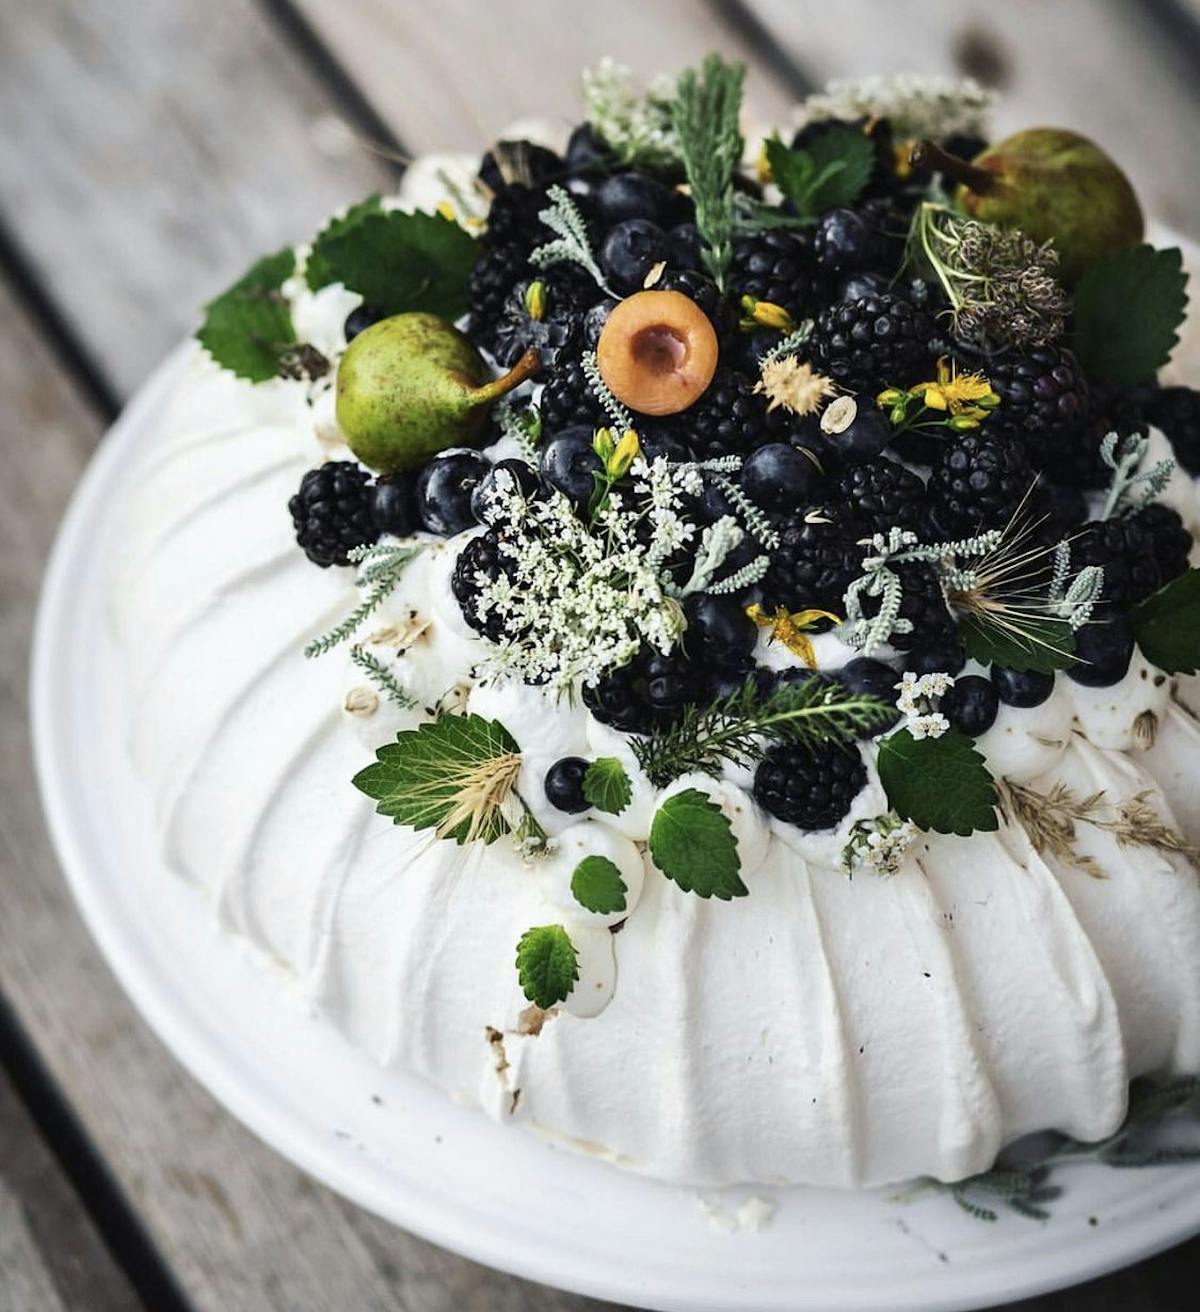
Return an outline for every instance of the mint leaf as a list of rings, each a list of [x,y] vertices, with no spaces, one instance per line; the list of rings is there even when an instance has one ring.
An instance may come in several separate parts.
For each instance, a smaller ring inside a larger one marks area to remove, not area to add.
[[[1179,249],[1157,250],[1148,245],[1140,245],[1113,255],[1083,276],[1074,292],[1075,350],[1088,377],[1115,386],[1130,386],[1149,379],[1167,362],[1178,339],[1177,330],[1185,317],[1187,302],[1187,279]]]
[[[195,336],[218,365],[251,382],[263,382],[277,376],[282,357],[297,341],[289,306],[279,290],[296,269],[295,251],[288,247],[257,262],[244,277],[204,307],[204,321]]]
[[[632,794],[631,781],[619,759],[612,757],[602,757],[592,761],[585,774],[583,784],[583,795],[592,806],[601,811],[618,815],[629,805]]]
[[[618,867],[607,857],[594,854],[583,858],[572,873],[571,890],[576,900],[589,911],[601,914],[608,914],[626,910],[627,888]]]
[[[362,295],[365,303],[385,316],[421,310],[453,321],[468,310],[467,281],[477,253],[477,242],[455,222],[439,214],[391,212],[366,213],[320,241],[319,277],[339,282]]]
[[[1075,663],[1074,651],[1076,646],[1074,632],[1066,621],[1053,618],[1021,618],[1021,626],[1026,634],[1018,635],[979,615],[971,614],[960,622],[959,631],[968,655],[984,665],[997,664],[1021,671],[1051,672],[1069,667]]]
[[[655,865],[684,891],[724,900],[747,895],[748,891],[739,878],[740,860],[730,822],[718,806],[703,792],[697,789],[685,789],[664,801],[653,817],[649,838],[649,847]]]
[[[518,977],[525,996],[537,1006],[546,1009],[564,1000],[570,993],[579,976],[577,950],[562,926],[556,924],[531,928],[519,940],[516,957]]]
[[[964,836],[976,831],[995,831],[998,827],[996,788],[982,755],[976,750],[972,739],[953,729],[936,738],[914,739],[908,729],[901,729],[880,743],[877,762],[878,774],[893,809],[903,818],[912,820],[920,829]]]
[[[307,284],[311,290],[316,291],[339,280],[338,276],[331,267],[326,254],[329,245],[333,240],[346,234],[368,215],[382,213],[379,195],[373,195],[350,207],[343,216],[331,220],[315,238],[306,264],[305,275]]]
[[[1200,570],[1189,569],[1134,608],[1131,618],[1137,643],[1148,660],[1169,674],[1193,674],[1200,670]]]
[[[874,147],[869,138],[855,127],[830,127],[806,149],[790,149],[777,138],[768,139],[765,145],[767,160],[773,180],[802,217],[813,218],[831,208],[850,205],[855,201],[867,183],[874,165]]]
[[[473,838],[490,843],[510,830],[502,810],[514,784],[520,760],[518,745],[501,723],[472,714],[443,716],[397,735],[396,741],[378,748],[376,762],[355,775],[353,785],[377,802],[376,812],[415,829],[437,828],[439,837],[454,839],[459,845]]]

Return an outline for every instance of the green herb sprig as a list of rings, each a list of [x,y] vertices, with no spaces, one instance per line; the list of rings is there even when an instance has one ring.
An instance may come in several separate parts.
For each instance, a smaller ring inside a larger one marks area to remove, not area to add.
[[[680,76],[672,109],[672,121],[696,213],[696,224],[703,244],[702,259],[715,282],[723,291],[732,253],[732,237],[734,229],[734,174],[741,160],[744,142],[738,125],[745,69],[741,64],[727,64],[715,53],[707,55],[699,72],[690,69]]]
[[[677,724],[662,733],[632,741],[634,753],[650,780],[660,786],[685,773],[700,772],[717,775],[725,761],[748,766],[758,761],[772,744],[797,743],[812,746],[831,743],[849,744],[862,734],[883,726],[895,715],[892,707],[877,698],[850,694],[838,685],[812,679],[798,685],[783,686],[764,694],[752,680],[707,707],[687,706]]]

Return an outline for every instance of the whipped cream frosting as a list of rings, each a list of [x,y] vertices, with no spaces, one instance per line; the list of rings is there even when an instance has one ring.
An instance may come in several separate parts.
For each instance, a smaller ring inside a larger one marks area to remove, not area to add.
[[[807,834],[764,815],[749,794],[749,771],[686,777],[659,791],[641,773],[625,738],[574,705],[524,685],[473,681],[480,646],[450,596],[449,573],[465,539],[429,543],[367,628],[367,644],[419,701],[411,712],[379,699],[340,652],[307,661],[302,648],[354,605],[349,570],[317,571],[295,546],[286,504],[305,468],[345,457],[328,386],[278,380],[252,387],[221,371],[196,347],[162,427],[162,440],[133,481],[127,546],[114,583],[115,615],[128,658],[134,716],[130,745],[153,799],[165,865],[199,890],[226,928],[256,949],[275,976],[391,1071],[416,1072],[494,1116],[638,1172],[700,1186],[752,1181],[861,1187],[925,1174],[949,1181],[987,1168],[1004,1142],[1048,1126],[1087,1140],[1109,1134],[1123,1118],[1128,1080],[1141,1073],[1200,1069],[1200,882],[1183,857],[1119,842],[1107,828],[1080,824],[1077,847],[1105,876],[1039,853],[1018,823],[966,839],[922,834],[896,877],[846,876],[837,859],[851,825],[887,808],[874,768],[851,813],[834,832]],[[1142,793],[1167,823],[1200,840],[1200,678],[1168,679],[1138,655],[1120,685],[1090,690],[1059,676],[1049,701],[1029,711],[1006,706],[978,744],[995,774],[1044,792],[1059,782],[1084,795],[1103,790],[1100,818]],[[504,724],[522,747],[521,793],[557,845],[551,857],[530,863],[505,842],[463,847],[389,824],[349,782],[375,751],[450,691],[461,705]],[[748,897],[705,902],[664,879],[643,851],[652,813],[667,792],[702,788],[731,820]],[[541,784],[547,767],[563,755],[618,756],[633,781],[633,799],[620,815],[567,816],[547,804]],[[564,1006],[543,1014],[522,996],[513,967],[515,943],[527,927],[561,922],[579,951],[580,978]],[[335,286],[312,295],[297,281],[287,288],[299,334],[333,357],[344,348],[341,323],[358,298]],[[618,866],[628,891],[625,913],[590,914],[570,896],[570,871],[583,853],[602,853]],[[429,208],[472,161],[446,155],[414,164],[398,202]],[[1168,497],[1198,532],[1200,505],[1192,480],[1177,474]],[[833,669],[851,654],[833,638],[819,640],[818,663]],[[772,665],[793,659],[776,645],[760,653]]]

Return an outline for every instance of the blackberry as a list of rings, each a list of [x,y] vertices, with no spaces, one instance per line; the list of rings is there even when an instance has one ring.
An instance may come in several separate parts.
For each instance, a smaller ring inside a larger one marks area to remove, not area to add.
[[[1088,518],[1087,502],[1081,490],[1075,487],[1061,486],[1040,478],[1033,491],[1030,503],[1032,530],[1037,540],[1044,545],[1051,546],[1068,537]]]
[[[538,403],[544,431],[547,435],[557,433],[567,428],[582,425],[595,426],[604,420],[604,410],[597,399],[578,359],[564,361],[560,358],[543,389]]]
[[[544,187],[530,187],[520,183],[514,183],[496,190],[487,216],[486,239],[491,246],[510,243],[520,244],[526,252],[551,239],[553,234],[540,220],[539,213],[550,204]]]
[[[1152,534],[1135,514],[1088,523],[1071,541],[1071,561],[1074,569],[1095,564],[1104,570],[1102,598],[1113,609],[1125,611],[1158,589],[1159,583],[1159,568],[1154,555]]]
[[[356,548],[373,544],[378,540],[379,532],[372,514],[372,489],[370,476],[354,461],[329,462],[304,474],[298,491],[288,502],[298,543],[310,561],[323,568],[350,564],[349,553]]]
[[[826,273],[840,275],[863,272],[875,272],[889,276],[900,266],[908,231],[908,222],[894,204],[885,197],[866,200],[857,209],[839,208],[828,211],[819,221],[814,232],[812,248],[818,266]]]
[[[929,484],[932,520],[938,534],[943,539],[969,536],[986,529],[1003,527],[1011,518],[1035,480],[1022,445],[1018,442],[979,431],[969,433],[946,446],[931,473]]]
[[[633,661],[602,676],[594,686],[584,686],[582,694],[584,703],[597,720],[625,732],[645,734],[674,723],[687,703],[695,701],[702,684],[701,678],[681,653],[664,655],[650,648],[643,648]]]
[[[483,156],[478,174],[479,179],[492,193],[498,193],[508,186],[516,184],[528,185],[542,185],[553,181],[564,174],[564,162],[553,150],[526,140],[505,140],[496,142]]]
[[[848,814],[855,798],[866,784],[867,772],[859,752],[834,745],[824,745],[814,748],[794,744],[776,746],[766,753],[756,769],[753,786],[754,799],[772,815],[805,830],[832,829]]]
[[[896,565],[895,572],[901,581],[902,595],[899,616],[912,624],[911,631],[904,633],[893,633],[889,641],[897,650],[915,653],[919,650],[931,649],[941,653],[947,652],[957,644],[956,627],[937,573],[932,567],[920,564]],[[862,597],[863,614],[871,618],[878,611],[879,598]],[[937,665],[937,669],[946,669],[946,665]]]
[[[485,249],[473,265],[468,281],[469,334],[474,338],[481,334],[486,336],[502,313],[513,287],[527,275],[527,247],[517,242],[505,242]]]
[[[929,368],[929,346],[934,334],[934,320],[902,298],[891,293],[835,304],[821,311],[809,342],[810,363],[845,389],[871,398],[890,385],[905,387],[920,380]]]
[[[1041,457],[1041,466],[1050,477],[1067,486],[1094,490],[1105,488],[1113,473],[1100,456],[1100,447],[1104,436],[1113,430],[1123,437],[1129,434],[1148,432],[1144,411],[1146,398],[1143,388],[1117,388],[1103,384],[1091,384],[1089,389],[1088,414],[1084,424],[1062,435],[1058,440],[1036,452],[1031,448],[1031,458]]]
[[[1153,502],[1135,513],[1132,518],[1149,536],[1151,550],[1158,572],[1158,587],[1163,586],[1185,572],[1189,566],[1193,539],[1176,510],[1160,502]]]
[[[781,306],[796,320],[814,312],[817,296],[817,277],[810,244],[806,236],[788,229],[771,229],[764,232],[734,238],[732,264],[727,281],[739,296],[746,295]]]
[[[859,534],[852,526],[836,523],[796,519],[787,524],[781,532],[779,545],[771,554],[771,563],[762,585],[765,604],[771,609],[782,605],[792,612],[808,608],[824,609],[841,614],[846,587],[862,573],[862,561],[867,550],[856,541]]]
[[[718,367],[711,384],[696,402],[673,421],[672,426],[695,451],[700,460],[731,454],[744,455],[758,447],[786,437],[787,421],[783,409],[769,413],[762,397],[754,393],[754,384],[751,379],[726,367]]]
[[[1069,349],[1049,345],[1033,348],[1027,354],[1001,353],[969,361],[966,368],[983,372],[1001,399],[1001,404],[990,416],[987,422],[989,433],[1011,435],[1025,442],[1031,461],[1035,468],[1041,468],[1052,455],[1055,445],[1079,433],[1087,422],[1089,411],[1089,390],[1081,368]]]
[[[839,517],[849,521],[859,537],[887,531],[892,526],[913,531],[924,537],[928,518],[926,486],[919,476],[895,461],[880,459],[870,463],[853,466],[840,476],[835,485],[837,500],[841,503]]]
[[[499,642],[509,635],[506,619],[493,609],[481,618],[477,608],[480,586],[477,576],[482,575],[494,582],[505,570],[506,559],[501,550],[501,536],[494,527],[471,539],[458,555],[451,577],[451,590],[467,623],[478,632],[495,642]]]
[[[1151,397],[1146,407],[1147,418],[1166,435],[1181,466],[1192,475],[1200,474],[1200,391],[1188,387],[1177,386],[1164,388]]]
[[[502,367],[511,367],[529,349],[536,348],[544,365],[553,363],[559,355],[577,344],[581,336],[584,315],[598,291],[590,277],[577,266],[556,266],[532,278],[519,282],[513,287],[498,318],[476,335]],[[540,286],[540,303],[536,318],[530,305],[531,289]]]

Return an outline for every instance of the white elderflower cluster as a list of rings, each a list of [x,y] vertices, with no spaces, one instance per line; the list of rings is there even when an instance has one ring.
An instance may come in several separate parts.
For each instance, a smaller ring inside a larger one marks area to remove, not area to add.
[[[807,98],[796,110],[796,127],[828,119],[854,120],[865,117],[887,118],[897,141],[915,138],[944,138],[957,135],[986,137],[990,135],[990,117],[996,96],[971,79],[903,73],[829,82],[824,92]]]
[[[934,701],[948,692],[955,682],[953,677],[943,671],[918,676],[911,671],[906,671],[896,686],[899,691],[896,707],[906,718],[905,726],[915,740],[940,737],[951,728],[948,719],[940,712],[932,710]]]
[[[630,69],[605,56],[596,67],[583,73],[583,94],[589,122],[620,163],[648,167],[670,167],[678,162],[680,154],[672,119],[673,87],[667,78],[658,78],[645,93],[637,89]]]
[[[494,645],[485,665],[489,672],[565,690],[578,681],[590,687],[608,670],[627,663],[644,643],[665,654],[676,645],[684,629],[683,613],[664,569],[667,562],[696,536],[696,526],[681,513],[685,496],[699,496],[703,482],[696,466],[672,465],[660,458],[649,464],[639,458],[632,467],[634,481],[629,499],[612,490],[588,524],[561,494],[527,502],[513,478],[498,477],[484,513],[489,523],[501,529],[500,550],[506,564],[497,578],[477,574],[478,595],[474,604],[480,620],[498,614],[511,636]]]
[[[880,876],[889,876],[897,874],[918,831],[911,821],[902,819],[892,811],[875,817],[859,821],[853,828],[841,854],[842,867],[851,875],[859,870],[868,870]]]

